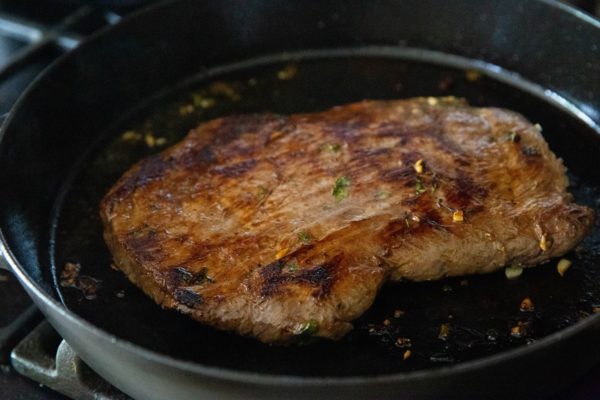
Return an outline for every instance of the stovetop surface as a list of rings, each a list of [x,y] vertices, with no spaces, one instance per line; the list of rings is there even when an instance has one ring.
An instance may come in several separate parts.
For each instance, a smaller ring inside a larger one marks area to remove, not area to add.
[[[75,46],[84,38],[101,27],[117,22],[122,16],[134,10],[145,2],[132,0],[120,2],[122,7],[115,8],[115,2],[98,0],[95,4],[80,5],[77,1],[41,0],[37,1],[5,0],[0,3],[0,122],[5,118],[16,99],[24,89],[45,67],[59,56]],[[21,340],[43,320],[41,314],[32,306],[31,302],[16,280],[9,272],[0,270],[0,399],[5,400],[62,400],[66,397],[16,372],[10,362],[10,353]],[[553,396],[551,400],[568,399],[579,400],[600,398],[600,364],[560,393]],[[600,12],[600,2],[582,0],[571,2],[589,12]]]
[[[17,281],[10,273],[0,270],[0,387],[1,399],[6,400],[39,400],[45,399],[52,400],[66,399],[65,397],[45,387],[41,387],[35,382],[16,373],[9,364],[10,352],[18,340],[23,336],[38,322],[42,320],[42,316],[37,312],[30,322],[24,326],[21,332],[7,332],[12,328],[12,323],[32,305],[30,300]]]

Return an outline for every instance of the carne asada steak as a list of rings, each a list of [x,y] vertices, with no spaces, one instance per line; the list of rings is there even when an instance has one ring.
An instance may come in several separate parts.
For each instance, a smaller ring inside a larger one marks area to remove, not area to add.
[[[321,113],[290,115],[239,115],[204,122],[176,145],[133,166],[104,197],[101,208],[106,240],[118,268],[164,308],[176,309],[214,327],[256,337],[263,342],[284,342],[309,335],[339,339],[352,328],[351,322],[370,307],[381,285],[387,281],[410,280],[419,281],[466,274],[488,273],[510,264],[534,265],[567,252],[583,238],[594,222],[593,210],[573,203],[562,162],[551,152],[537,127],[515,112],[494,108],[475,108],[456,98],[420,98],[396,101],[367,101],[336,107]]]

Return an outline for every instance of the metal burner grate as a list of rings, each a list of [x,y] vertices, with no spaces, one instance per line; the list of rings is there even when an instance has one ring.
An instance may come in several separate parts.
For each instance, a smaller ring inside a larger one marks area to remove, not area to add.
[[[66,341],[62,340],[50,325],[45,321],[39,325],[14,348],[11,354],[12,364],[16,371],[46,386],[71,398],[79,400],[125,400],[130,398],[105,381],[86,365],[77,355]]]
[[[24,89],[46,66],[63,53],[77,46],[86,35],[104,26],[118,22],[120,16],[114,13],[102,11],[92,6],[85,6],[75,9],[49,25],[33,20],[24,19],[22,16],[10,14],[0,7],[0,115],[5,116]]]

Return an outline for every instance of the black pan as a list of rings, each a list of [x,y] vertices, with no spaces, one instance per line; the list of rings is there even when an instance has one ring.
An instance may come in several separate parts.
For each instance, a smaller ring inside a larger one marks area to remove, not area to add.
[[[578,201],[600,209],[600,128],[599,22],[557,3],[542,1],[370,1],[291,2],[230,0],[217,2],[175,1],[153,7],[94,37],[48,69],[21,98],[3,128],[0,150],[2,254],[48,319],[90,366],[122,390],[137,398],[197,398],[203,395],[225,398],[290,397],[346,398],[350,397],[407,398],[478,395],[489,397],[544,395],[555,391],[600,361],[600,317],[593,315],[600,303],[600,227],[568,258],[575,262],[563,279],[555,271],[556,260],[508,282],[502,273],[427,283],[403,283],[384,288],[372,309],[357,322],[355,331],[338,343],[323,341],[300,347],[274,347],[207,328],[175,313],[161,310],[110,266],[110,256],[103,243],[97,209],[99,198],[132,163],[178,140],[198,122],[227,114],[268,111],[286,113],[320,110],[338,104],[370,98],[452,95],[466,97],[472,104],[513,108],[544,127],[544,136],[569,168],[573,191]],[[96,283],[97,292],[60,286],[60,274],[66,262],[80,263],[86,282]],[[411,356],[404,360],[407,348],[393,344],[399,336],[411,339]],[[518,310],[524,297],[532,298],[536,311]],[[523,327],[522,335],[514,335],[514,326]]]

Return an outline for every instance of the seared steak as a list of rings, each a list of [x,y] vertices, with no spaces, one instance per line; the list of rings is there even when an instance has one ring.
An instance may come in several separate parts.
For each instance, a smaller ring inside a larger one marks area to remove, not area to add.
[[[178,144],[133,166],[116,184],[101,202],[101,213],[105,226],[105,238],[118,268],[163,307],[176,309],[208,325],[256,337],[263,342],[284,342],[309,335],[338,339],[352,328],[352,322],[371,305],[381,285],[386,281],[439,279],[448,276],[491,272],[509,264],[533,265],[563,254],[576,245],[593,225],[593,210],[573,203],[562,163],[549,149],[539,130],[518,113],[496,108],[474,108],[455,98],[421,98],[397,101],[368,101],[336,107],[325,112],[284,116],[266,114],[232,116],[203,123]]]

